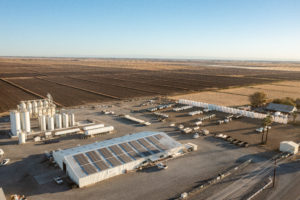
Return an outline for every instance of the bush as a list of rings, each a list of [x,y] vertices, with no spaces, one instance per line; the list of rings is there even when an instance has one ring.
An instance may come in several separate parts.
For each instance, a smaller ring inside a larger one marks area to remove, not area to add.
[[[272,102],[274,103],[287,105],[296,106],[296,101],[291,98],[287,97],[286,98],[280,99],[274,99]]]
[[[263,92],[255,92],[255,93],[249,96],[249,101],[250,99],[251,106],[256,107],[261,106],[265,103],[267,99],[266,98],[266,94]]]

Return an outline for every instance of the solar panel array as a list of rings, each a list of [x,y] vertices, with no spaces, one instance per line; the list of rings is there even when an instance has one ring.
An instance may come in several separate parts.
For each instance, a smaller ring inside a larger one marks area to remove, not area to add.
[[[157,137],[150,136],[146,138],[150,141],[156,146],[160,149],[164,151],[167,150],[167,147],[159,142],[156,138]]]
[[[164,136],[158,134],[154,136],[149,136],[145,138],[140,138],[140,139],[113,145],[84,153],[81,153],[73,156],[73,157],[79,165],[84,173],[88,175],[121,165],[136,160],[140,158],[145,157],[167,150],[166,146],[160,143],[160,139]]]

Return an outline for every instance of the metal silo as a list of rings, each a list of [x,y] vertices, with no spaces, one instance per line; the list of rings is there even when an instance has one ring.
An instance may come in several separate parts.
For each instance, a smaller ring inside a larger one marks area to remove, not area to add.
[[[57,129],[61,129],[62,127],[62,118],[61,114],[55,114],[55,126]]]
[[[46,121],[48,121],[47,126],[48,130],[50,131],[54,130],[54,118],[52,116],[48,116],[48,120]]]
[[[23,144],[26,143],[26,134],[22,132],[19,134],[19,144]]]
[[[41,131],[46,131],[46,117],[47,116],[43,115],[41,116],[40,117],[40,125]]]
[[[70,113],[72,114],[69,114],[70,120],[70,125],[71,127],[75,126],[75,117],[74,113]]]
[[[30,133],[31,132],[30,117],[29,112],[27,110],[23,110],[22,112],[21,110],[21,124],[22,130],[26,132],[26,133]]]
[[[69,126],[69,118],[68,114],[64,113],[63,114],[63,128],[68,128]]]
[[[20,113],[16,110],[14,110],[10,112],[10,117],[11,127],[11,131],[14,136],[17,136],[18,134],[21,130],[21,126]]]

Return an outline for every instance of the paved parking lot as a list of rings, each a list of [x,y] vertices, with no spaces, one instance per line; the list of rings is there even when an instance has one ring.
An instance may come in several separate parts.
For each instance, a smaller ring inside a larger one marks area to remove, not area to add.
[[[36,143],[27,143],[23,145],[17,145],[17,140],[8,138],[4,133],[0,137],[0,144],[5,152],[5,156],[11,159],[11,163],[7,166],[1,167],[0,170],[1,175],[0,184],[7,195],[12,194],[24,194],[28,196],[32,199],[102,199],[112,200],[117,199],[170,199],[208,179],[214,176],[228,168],[251,157],[258,160],[266,159],[268,157],[261,154],[261,150],[255,147],[245,148],[241,148],[210,136],[201,137],[193,140],[191,135],[184,135],[169,126],[169,122],[159,122],[151,115],[143,113],[131,113],[131,109],[142,102],[136,101],[132,102],[125,102],[106,109],[115,111],[116,114],[129,114],[151,122],[152,126],[143,126],[137,125],[112,115],[104,115],[99,112],[104,108],[90,106],[83,108],[79,108],[73,109],[76,116],[76,120],[83,120],[88,119],[114,126],[116,130],[114,134],[105,135],[87,139],[81,139],[77,136],[69,136],[61,138],[59,143],[45,145]],[[68,148],[107,139],[146,130],[159,131],[163,131],[181,143],[186,143],[191,142],[198,145],[198,151],[190,153],[178,158],[168,161],[168,170],[162,170],[150,169],[139,172],[135,172],[122,175],[103,181],[87,188],[75,189],[70,189],[67,184],[57,185],[52,180],[53,177],[60,174],[60,170],[48,165],[50,164],[45,160],[43,153],[51,150]]]

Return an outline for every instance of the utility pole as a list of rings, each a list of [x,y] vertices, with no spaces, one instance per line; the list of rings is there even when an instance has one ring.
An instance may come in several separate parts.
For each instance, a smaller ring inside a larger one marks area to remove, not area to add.
[[[275,164],[274,168],[273,181],[273,189],[275,186],[276,172],[277,163],[277,159],[275,159],[275,163],[273,164]]]

